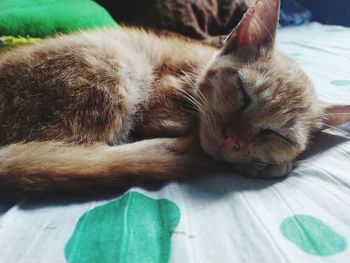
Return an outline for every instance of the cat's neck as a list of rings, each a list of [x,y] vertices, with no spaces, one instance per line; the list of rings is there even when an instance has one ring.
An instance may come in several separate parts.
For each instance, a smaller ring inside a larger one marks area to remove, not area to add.
[[[190,97],[196,94],[197,85],[195,85],[196,81],[202,74],[216,51],[213,47],[203,45],[195,42],[191,42],[175,37],[169,38],[155,38],[150,41],[146,41],[142,43],[151,43],[154,45],[148,46],[144,46],[141,48],[147,48],[147,55],[153,68],[154,79],[145,104],[141,109],[143,121],[139,132],[141,137],[146,136],[182,136],[192,131],[197,129],[198,120],[196,119],[198,115],[197,110],[192,104]]]
[[[160,88],[170,90],[182,90],[191,91],[196,88],[195,82],[200,77],[217,50],[216,48],[193,41],[189,41],[179,37],[174,36],[167,38],[156,38],[160,42],[155,41],[153,42],[154,46],[149,49],[149,57],[153,66],[155,79],[154,83],[154,87],[156,90]]]
[[[165,76],[169,77],[170,76],[183,80],[187,80],[185,86],[189,83],[192,87],[193,82],[200,76],[217,50],[211,46],[203,45],[200,43],[187,41],[180,38],[173,38],[164,40],[164,45],[160,51],[162,54],[156,54],[153,58],[155,69],[155,74],[158,80]]]

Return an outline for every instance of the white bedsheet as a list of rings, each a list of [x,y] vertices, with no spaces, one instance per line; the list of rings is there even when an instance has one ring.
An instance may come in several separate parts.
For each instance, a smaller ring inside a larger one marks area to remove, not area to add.
[[[190,181],[174,182],[155,189],[132,188],[128,191],[138,192],[155,199],[165,198],[172,201],[179,209],[179,221],[171,238],[170,262],[182,263],[193,262],[199,263],[212,262],[266,262],[270,263],[289,262],[305,263],[312,262],[349,262],[350,258],[349,244],[350,240],[350,141],[334,135],[324,135],[323,139],[316,143],[309,155],[299,162],[298,166],[286,180],[270,181],[247,178],[223,172],[219,172],[211,177],[200,178]],[[80,217],[86,212],[93,208],[119,198],[115,196],[93,201],[76,200],[70,201],[59,200],[55,202],[24,200],[8,208],[6,204],[0,204],[0,263],[10,263],[67,262],[64,251]],[[296,59],[309,75],[314,83],[320,98],[329,102],[350,104],[350,29],[336,26],[327,26],[314,23],[299,27],[281,29],[278,34],[278,47],[285,52]],[[128,252],[116,262],[132,262],[129,257],[133,253],[141,253],[141,249]],[[145,259],[137,262],[152,262]],[[82,260],[73,262],[93,262]],[[112,262],[105,259],[99,262]],[[87,251],[78,251],[81,255]]]

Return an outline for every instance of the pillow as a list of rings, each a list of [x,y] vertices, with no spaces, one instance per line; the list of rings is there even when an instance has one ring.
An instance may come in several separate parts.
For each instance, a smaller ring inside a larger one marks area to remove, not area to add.
[[[0,0],[0,36],[8,35],[15,36],[45,37],[53,35],[57,33],[67,33],[81,29],[89,29],[97,27],[105,27],[114,26],[117,24],[105,9],[93,1],[87,0],[14,0]]]
[[[241,18],[248,8],[255,0],[142,0],[144,1],[134,0],[113,1],[107,0],[96,0],[107,9],[118,22],[146,27],[150,27],[159,30],[164,30],[179,33],[190,38],[197,39],[209,44],[217,46],[221,46],[222,42],[227,34],[237,25]]]

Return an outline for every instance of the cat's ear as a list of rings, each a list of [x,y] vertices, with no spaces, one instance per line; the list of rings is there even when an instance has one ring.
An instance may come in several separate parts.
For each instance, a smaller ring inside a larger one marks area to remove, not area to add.
[[[331,126],[338,126],[350,121],[350,105],[330,105],[325,108],[323,116],[323,122],[324,126],[321,128],[327,128]]]
[[[280,0],[257,0],[248,10],[243,17],[240,22],[226,38],[222,53],[225,54],[235,53],[235,54],[243,52],[248,54],[263,47],[266,48],[271,48],[274,46],[276,31],[278,26],[278,22],[280,6]]]

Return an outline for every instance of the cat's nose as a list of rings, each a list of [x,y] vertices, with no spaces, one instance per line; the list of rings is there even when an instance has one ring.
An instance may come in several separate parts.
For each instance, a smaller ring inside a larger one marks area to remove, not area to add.
[[[237,138],[231,131],[227,130],[226,130],[223,135],[223,138],[221,140],[221,144],[224,148],[229,149],[233,149],[239,151],[241,147],[239,142],[238,142]]]

